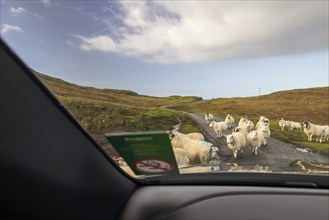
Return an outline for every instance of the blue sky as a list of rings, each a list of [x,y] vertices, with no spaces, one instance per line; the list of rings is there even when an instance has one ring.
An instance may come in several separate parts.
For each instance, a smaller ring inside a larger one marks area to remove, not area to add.
[[[263,94],[290,89],[328,86],[328,1],[254,1],[250,2],[228,1],[155,1],[151,2],[109,1],[17,1],[1,0],[1,36],[28,65],[40,72],[78,84],[103,88],[128,89],[142,94],[158,96],[181,95],[193,95],[205,98],[229,97],[257,95],[260,87]]]

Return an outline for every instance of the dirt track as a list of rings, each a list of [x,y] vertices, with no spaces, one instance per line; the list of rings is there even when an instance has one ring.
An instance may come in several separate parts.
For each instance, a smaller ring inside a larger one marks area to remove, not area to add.
[[[291,145],[271,137],[268,142],[268,146],[263,146],[259,149],[257,157],[251,152],[251,148],[247,146],[244,150],[243,154],[239,153],[237,158],[233,158],[231,150],[229,150],[226,144],[226,137],[216,138],[216,134],[213,129],[214,128],[208,126],[204,119],[204,115],[200,114],[190,113],[186,113],[192,118],[193,118],[200,127],[207,141],[211,142],[220,149],[219,154],[222,164],[236,164],[240,166],[250,166],[257,165],[267,167],[271,170],[280,170],[283,168],[288,167],[291,162],[298,160],[304,161],[310,163],[329,163],[329,157],[319,153],[305,152],[298,151],[296,146]],[[223,121],[223,119],[215,116],[215,121]],[[232,132],[230,130],[225,133],[228,134]]]

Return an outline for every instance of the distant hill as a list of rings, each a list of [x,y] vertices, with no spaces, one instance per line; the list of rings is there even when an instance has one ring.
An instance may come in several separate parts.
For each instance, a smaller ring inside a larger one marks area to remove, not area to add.
[[[143,95],[139,95],[138,93],[128,90],[102,89],[91,87],[81,86],[56,78],[40,73],[34,70],[32,70],[53,92],[56,96],[61,97],[67,97],[79,99],[90,100],[94,102],[99,102],[104,103],[108,102],[126,105],[130,105],[138,107],[157,107],[179,103],[190,102],[202,100],[202,97],[188,96],[179,96],[159,97],[155,97]]]
[[[181,110],[189,112],[209,112],[217,115],[224,116],[231,114],[239,118],[241,116],[247,115],[251,118],[257,119],[259,116],[264,115],[272,120],[276,120],[281,117],[282,117],[288,120],[293,120],[301,122],[308,120],[314,123],[325,124],[329,124],[329,87],[320,87],[316,88],[299,89],[275,92],[267,95],[242,98],[220,98],[191,103],[177,104],[171,107],[172,109]]]

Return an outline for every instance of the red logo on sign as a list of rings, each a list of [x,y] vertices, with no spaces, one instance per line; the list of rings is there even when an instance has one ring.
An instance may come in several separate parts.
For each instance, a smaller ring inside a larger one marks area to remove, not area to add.
[[[139,160],[133,163],[133,167],[137,170],[144,173],[153,174],[166,173],[172,170],[175,167],[169,162],[164,160],[156,159],[141,159],[143,160]]]

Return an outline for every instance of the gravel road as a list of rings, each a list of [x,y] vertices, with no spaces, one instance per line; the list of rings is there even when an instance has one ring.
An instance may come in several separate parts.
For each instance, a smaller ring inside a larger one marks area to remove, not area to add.
[[[328,156],[319,153],[305,152],[298,151],[296,146],[286,143],[271,137],[268,141],[268,145],[260,148],[257,156],[253,155],[250,147],[245,147],[243,153],[239,152],[237,158],[232,157],[232,152],[227,146],[225,137],[216,138],[216,134],[213,128],[208,126],[204,119],[204,114],[186,113],[192,118],[193,118],[200,127],[207,141],[211,142],[220,149],[219,154],[222,164],[237,164],[240,166],[245,166],[256,165],[269,167],[270,170],[281,170],[281,168],[289,167],[289,164],[294,161],[299,160],[310,163],[329,163],[329,159]],[[214,117],[215,121],[223,121],[223,119],[219,117]],[[231,133],[231,129],[225,133],[227,134]]]

